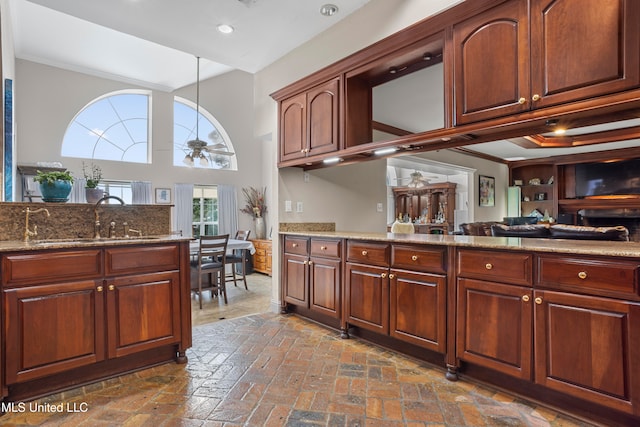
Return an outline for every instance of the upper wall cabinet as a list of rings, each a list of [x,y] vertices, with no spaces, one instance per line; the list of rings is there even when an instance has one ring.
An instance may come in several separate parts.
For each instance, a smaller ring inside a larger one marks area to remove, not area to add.
[[[510,115],[530,110],[608,94],[633,88],[640,84],[639,58],[640,54],[640,2],[633,0],[529,0],[511,0],[453,26],[454,52],[455,118],[458,125]]]
[[[331,152],[339,149],[339,102],[340,78],[336,78],[302,93],[282,101],[280,107],[280,162],[302,158],[309,156]]]

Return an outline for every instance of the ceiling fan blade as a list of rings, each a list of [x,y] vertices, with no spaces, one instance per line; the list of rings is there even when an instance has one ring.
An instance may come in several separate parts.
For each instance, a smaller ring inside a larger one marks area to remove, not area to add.
[[[221,150],[204,150],[208,153],[213,155],[217,155],[228,156],[230,157],[235,155],[235,153],[233,152]]]

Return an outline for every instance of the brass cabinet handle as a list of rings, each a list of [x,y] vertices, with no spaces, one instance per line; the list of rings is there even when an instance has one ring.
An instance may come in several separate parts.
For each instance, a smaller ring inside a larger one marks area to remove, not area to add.
[[[491,263],[487,263],[486,265],[485,263],[485,267],[487,270],[491,270],[493,267],[493,265]]]
[[[586,279],[587,275],[588,274],[584,271],[580,271],[578,274],[578,277],[581,279]]]
[[[383,279],[387,277],[387,273],[381,273],[381,278],[383,278]]]
[[[96,288],[97,292],[102,292],[103,290],[103,286],[99,286]]]
[[[299,245],[297,243],[293,243],[292,246],[294,248],[295,248]]]
[[[537,101],[541,99],[540,95],[539,94],[535,94],[532,96],[532,100],[535,101]]]
[[[392,273],[390,274],[389,275],[389,279],[392,279],[396,276]]]
[[[321,246],[320,248],[321,250],[325,250],[328,248],[325,246]]]
[[[542,298],[540,297],[536,297],[534,301],[535,301],[535,303],[539,305],[540,304],[542,304]]]
[[[530,298],[528,295],[523,295],[522,297],[522,301],[527,302],[531,299]]]
[[[418,260],[418,256],[417,255],[414,255],[410,258],[414,261],[417,261]]]
[[[108,290],[111,291],[115,290],[115,285],[112,284],[108,286]]]
[[[303,262],[303,265],[307,265],[308,263],[307,259],[306,261],[305,259]]]
[[[308,265],[312,266],[310,265],[313,265],[313,261],[309,261],[308,264]]]
[[[521,105],[526,103],[526,99],[525,97],[521,97],[520,99],[519,97],[518,103],[521,104]]]
[[[368,252],[365,250],[363,250],[362,253],[363,256],[367,256]]]

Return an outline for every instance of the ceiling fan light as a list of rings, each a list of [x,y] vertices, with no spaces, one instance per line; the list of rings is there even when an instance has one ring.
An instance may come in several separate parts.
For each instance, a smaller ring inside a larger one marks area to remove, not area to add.
[[[187,154],[182,162],[188,166],[192,167],[194,164],[193,157],[189,154]]]
[[[199,160],[199,162],[200,166],[204,167],[208,167],[209,166],[209,162],[207,158],[202,154],[201,153]]]

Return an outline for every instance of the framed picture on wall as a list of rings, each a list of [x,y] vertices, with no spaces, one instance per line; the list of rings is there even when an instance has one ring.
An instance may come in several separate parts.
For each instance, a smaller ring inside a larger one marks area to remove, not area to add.
[[[170,204],[171,202],[171,190],[168,188],[156,188],[155,191],[155,200],[156,204]]]
[[[487,176],[481,175],[479,177],[479,206],[484,207],[488,207],[495,206],[495,178]]]

